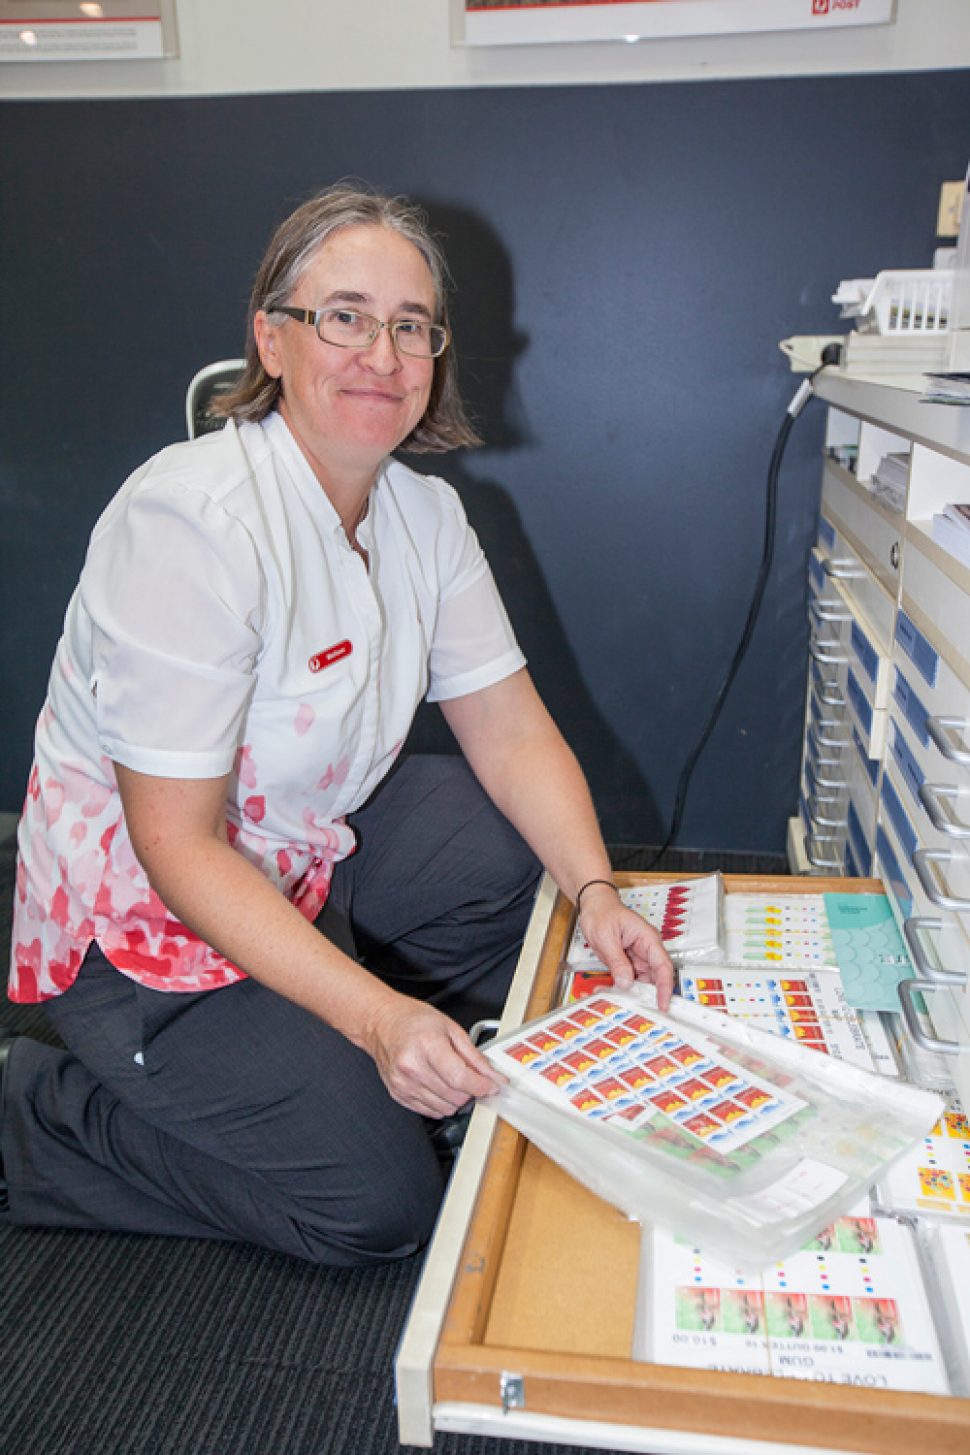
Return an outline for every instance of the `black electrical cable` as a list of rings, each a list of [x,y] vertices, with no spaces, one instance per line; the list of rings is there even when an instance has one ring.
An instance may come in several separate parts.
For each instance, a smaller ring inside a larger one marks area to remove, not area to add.
[[[767,476],[762,556],[744,628],[727,673],[717,693],[706,726],[684,764],[678,781],[669,833],[646,867],[648,871],[654,869],[667,851],[675,842],[682,823],[690,781],[697,763],[717,723],[725,701],[748,649],[760,611],[772,566],[776,529],[778,481],[782,461],[790,432],[795,420],[810,397],[815,378],[829,360],[825,361],[800,387],[789,406],[774,443]]]

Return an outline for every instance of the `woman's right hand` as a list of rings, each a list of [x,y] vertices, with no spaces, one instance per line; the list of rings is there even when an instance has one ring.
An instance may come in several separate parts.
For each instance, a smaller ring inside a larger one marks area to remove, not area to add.
[[[439,1118],[451,1115],[473,1099],[496,1091],[504,1080],[483,1054],[476,1049],[466,1032],[455,1022],[435,1008],[406,996],[395,995],[372,1019],[363,1042],[392,1098],[404,1107],[428,1117]]]

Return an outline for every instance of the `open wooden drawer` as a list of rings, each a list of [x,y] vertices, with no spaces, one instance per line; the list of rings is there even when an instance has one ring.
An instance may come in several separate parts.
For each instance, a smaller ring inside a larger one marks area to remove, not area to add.
[[[969,1455],[970,1400],[648,1364],[631,1360],[639,1249],[639,1227],[575,1182],[491,1112],[478,1107],[449,1190],[395,1364],[401,1443],[430,1447],[436,1429],[664,1455],[798,1455],[809,1451],[870,1452],[874,1455]],[[547,879],[540,891],[500,1029],[504,1032],[550,1008],[575,912]],[[879,881],[724,876],[725,891],[796,893],[881,891]],[[618,874],[619,884],[690,876]]]

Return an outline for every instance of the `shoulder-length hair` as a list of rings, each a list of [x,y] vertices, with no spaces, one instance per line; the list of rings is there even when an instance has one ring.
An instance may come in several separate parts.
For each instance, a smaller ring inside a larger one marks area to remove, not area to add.
[[[432,274],[436,301],[436,321],[448,329],[447,291],[449,276],[445,258],[423,212],[406,198],[385,196],[349,183],[338,183],[306,201],[279,225],[270,242],[254,281],[247,318],[246,367],[237,384],[211,404],[212,412],[237,420],[259,421],[272,411],[280,395],[280,382],[265,372],[256,345],[253,324],[257,311],[273,312],[288,301],[300,279],[325,241],[339,229],[360,225],[390,227],[411,242],[423,256]],[[441,452],[460,447],[474,447],[483,443],[467,418],[457,384],[457,361],[450,345],[434,362],[433,384],[425,414],[399,447],[412,452]]]

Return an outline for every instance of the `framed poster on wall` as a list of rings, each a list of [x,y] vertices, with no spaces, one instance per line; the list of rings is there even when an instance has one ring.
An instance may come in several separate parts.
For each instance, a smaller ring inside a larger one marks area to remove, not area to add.
[[[711,36],[720,34],[819,29],[893,23],[896,0],[463,0],[464,43],[474,45],[533,44],[558,41],[634,40]]]
[[[175,0],[72,0],[0,0],[0,61],[23,63],[155,59],[176,56]]]

